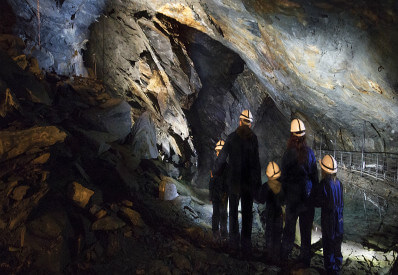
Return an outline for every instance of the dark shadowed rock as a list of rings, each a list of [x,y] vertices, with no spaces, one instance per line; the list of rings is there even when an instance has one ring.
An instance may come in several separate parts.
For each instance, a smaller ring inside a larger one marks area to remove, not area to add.
[[[174,265],[179,269],[184,271],[188,271],[191,270],[191,264],[189,260],[185,256],[178,253],[173,253],[172,258]]]
[[[8,87],[16,94],[19,99],[21,98],[27,100],[29,100],[35,103],[39,103],[44,104],[48,106],[52,104],[52,100],[48,93],[48,87],[35,76],[32,73],[24,71],[21,67],[17,65],[13,59],[7,55],[4,51],[0,50],[0,60],[2,64],[0,68],[0,75],[1,79],[7,83]]]
[[[126,225],[125,224],[123,221],[116,217],[108,216],[105,217],[100,219],[96,221],[92,224],[91,229],[97,231],[97,230],[106,231],[111,231],[116,230],[121,228]]]
[[[131,107],[128,103],[124,101],[118,104],[104,109],[100,108],[92,108],[83,113],[83,117],[94,129],[100,131],[109,133],[113,135],[119,139],[124,139],[130,132],[132,124],[131,119],[130,111]]]
[[[7,52],[8,56],[15,57],[22,54],[24,47],[25,49],[25,44],[22,39],[17,36],[9,34],[0,34],[0,49],[1,49],[6,52]]]
[[[22,200],[25,195],[27,191],[30,187],[26,185],[22,185],[15,188],[12,193],[11,198],[17,201],[18,201]]]
[[[148,265],[149,266],[148,270],[148,274],[153,274],[153,275],[157,274],[161,274],[170,275],[172,274],[169,267],[161,260],[153,260],[155,261],[151,261]]]
[[[133,225],[139,227],[144,227],[145,225],[145,224],[142,219],[140,214],[138,212],[127,207],[122,206],[120,209],[120,214],[124,217],[128,219],[131,223]]]

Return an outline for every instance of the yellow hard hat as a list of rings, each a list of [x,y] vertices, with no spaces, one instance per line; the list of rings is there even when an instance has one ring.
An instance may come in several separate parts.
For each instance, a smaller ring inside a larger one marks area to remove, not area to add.
[[[291,128],[290,132],[294,134],[292,135],[299,136],[304,136],[305,134],[305,126],[302,120],[298,119],[293,119],[291,123]]]
[[[266,174],[269,180],[273,180],[279,178],[281,175],[281,171],[278,165],[274,162],[269,162],[269,163],[266,170]]]
[[[225,143],[223,140],[219,140],[216,145],[215,150],[217,151],[221,151]]]
[[[330,155],[327,155],[323,157],[323,158],[320,162],[321,167],[325,172],[329,174],[333,174],[337,172],[337,162],[334,158],[334,157]]]
[[[251,110],[243,110],[239,118],[240,118],[240,119],[243,123],[244,124],[248,125],[252,123],[253,121],[253,117],[251,112],[249,111]]]

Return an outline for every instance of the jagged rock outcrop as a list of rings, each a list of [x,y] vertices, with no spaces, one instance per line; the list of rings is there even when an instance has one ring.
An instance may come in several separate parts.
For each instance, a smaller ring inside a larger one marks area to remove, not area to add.
[[[105,5],[106,0],[91,0],[83,2],[79,1],[60,1],[44,0],[38,1],[31,0],[27,1],[7,1],[12,8],[16,18],[16,22],[19,27],[15,29],[17,34],[21,37],[26,40],[27,44],[26,52],[32,53],[39,61],[40,67],[50,71],[54,70],[58,73],[64,75],[70,75],[68,74],[87,76],[87,71],[83,64],[82,51],[85,47],[89,33],[89,27],[96,19],[100,14]]]
[[[144,159],[157,158],[158,154],[158,150],[156,144],[157,143],[156,136],[156,131],[149,113],[145,111],[136,121],[133,128],[131,132],[131,137],[132,149],[136,157],[140,159]]]
[[[135,120],[146,111],[150,114],[156,130],[156,143],[161,147],[163,152],[177,164],[194,163],[195,150],[190,137],[188,125],[182,108],[189,108],[192,103],[192,98],[200,90],[201,84],[192,62],[182,46],[171,40],[169,36],[164,32],[168,31],[139,14],[134,14],[130,9],[126,9],[125,4],[112,6],[112,13],[107,17],[100,17],[100,24],[93,25],[88,49],[85,56],[90,67],[96,67],[97,76],[105,82],[110,90],[122,97],[132,106],[132,115]],[[126,31],[119,32],[122,29]]]
[[[320,3],[316,1],[286,1],[274,0],[269,2],[232,0],[223,2],[187,0],[171,3],[161,0],[147,2],[135,0],[123,2],[108,1],[106,10],[103,1],[87,1],[79,5],[73,1],[41,1],[43,58],[39,58],[40,64],[48,69],[48,61],[59,72],[68,73],[82,71],[70,65],[82,66],[81,54],[88,37],[87,27],[102,13],[108,14],[91,27],[90,44],[86,53],[87,65],[111,87],[124,96],[132,93],[131,104],[136,104],[138,114],[141,107],[159,113],[167,123],[159,133],[162,137],[157,142],[173,144],[167,132],[169,127],[185,140],[188,134],[180,107],[189,107],[200,86],[190,59],[186,57],[185,50],[175,39],[171,39],[168,32],[159,19],[174,20],[208,35],[239,55],[267,89],[272,99],[286,117],[301,116],[311,124],[317,134],[317,140],[333,140],[337,134],[338,148],[360,150],[362,141],[363,124],[366,120],[366,150],[393,151],[397,140],[396,121],[397,106],[396,91],[397,57],[393,50],[398,36],[394,23],[397,19],[397,9],[393,2],[376,4],[372,1],[352,1],[347,3],[335,0]],[[12,0],[10,4],[16,15],[16,29],[22,37],[31,38],[29,43],[37,44],[36,2],[30,0],[29,5]],[[152,87],[148,82],[151,78],[153,83],[162,80],[163,100],[159,92],[149,91]],[[167,108],[169,98],[172,102],[172,111]],[[169,126],[175,123],[182,126]]]

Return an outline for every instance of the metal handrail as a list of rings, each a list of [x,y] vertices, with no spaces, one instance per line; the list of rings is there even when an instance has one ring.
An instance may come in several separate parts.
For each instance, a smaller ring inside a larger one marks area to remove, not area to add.
[[[349,170],[353,172],[357,172],[361,173],[361,176],[366,175],[375,178],[376,180],[380,180],[388,182],[398,183],[398,154],[386,153],[376,153],[354,152],[338,150],[316,150],[317,158],[321,159],[324,155],[329,154],[333,156],[336,160],[341,168]]]

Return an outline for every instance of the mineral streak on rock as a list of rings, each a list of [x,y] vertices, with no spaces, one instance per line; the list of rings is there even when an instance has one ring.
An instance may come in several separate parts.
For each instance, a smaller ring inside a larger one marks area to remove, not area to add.
[[[7,160],[13,158],[22,154],[29,150],[36,148],[40,148],[50,146],[58,142],[63,142],[67,135],[67,134],[54,126],[47,126],[43,127],[35,126],[25,130],[13,131],[9,131],[5,130],[0,132],[0,161]]]

